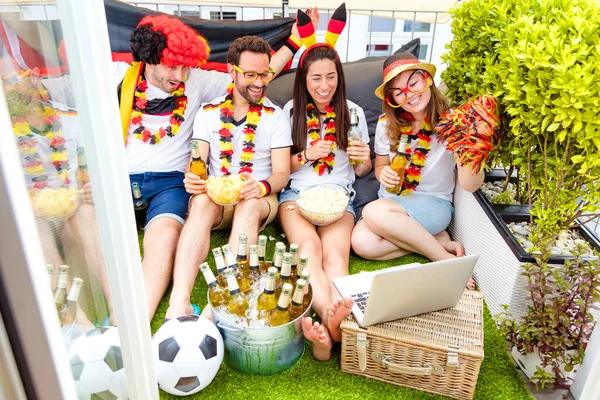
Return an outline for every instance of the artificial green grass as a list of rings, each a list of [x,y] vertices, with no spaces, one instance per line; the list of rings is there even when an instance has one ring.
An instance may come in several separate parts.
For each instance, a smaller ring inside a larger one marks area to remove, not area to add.
[[[202,391],[188,398],[195,399],[359,399],[440,399],[446,398],[342,372],[340,368],[340,349],[338,344],[334,349],[331,360],[323,363],[312,358],[312,344],[307,341],[304,355],[296,366],[291,370],[269,377],[246,375],[236,372],[223,363],[212,383]],[[505,341],[499,334],[486,306],[484,316],[484,347],[485,357],[482,363],[475,392],[475,399],[493,400],[498,399],[532,399],[508,354]],[[414,262],[427,262],[427,258],[417,255],[408,255],[398,259],[381,262],[368,261],[352,254],[350,260],[350,273],[380,269],[385,267]],[[202,307],[206,305],[206,285],[200,273],[191,297],[192,301]],[[160,304],[151,324],[153,334],[161,326],[168,304],[169,289]],[[263,234],[277,239],[268,241],[267,258],[272,255],[277,240],[283,240],[278,226],[271,224]],[[213,232],[211,239],[211,248],[227,243],[229,232]],[[180,399],[160,390],[160,399]],[[212,254],[209,254],[208,262],[213,266]]]

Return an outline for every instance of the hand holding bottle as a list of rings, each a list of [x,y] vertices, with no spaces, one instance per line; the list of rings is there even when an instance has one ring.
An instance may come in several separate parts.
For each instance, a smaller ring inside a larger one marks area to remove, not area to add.
[[[328,156],[332,152],[333,142],[331,141],[323,140],[319,140],[308,148],[306,150],[305,154],[309,162]]]
[[[188,171],[185,175],[185,177],[183,181],[185,188],[187,192],[194,195],[199,194],[205,193],[206,191],[205,181],[198,176]]]
[[[379,178],[380,183],[382,183],[386,188],[390,188],[393,187],[401,182],[400,178],[396,172],[392,170],[390,166],[388,165],[384,167],[380,173]]]
[[[92,205],[94,205],[94,201],[93,196],[92,187],[90,182],[89,182],[85,184],[78,190],[81,202]]]
[[[370,158],[370,148],[368,144],[361,141],[351,141],[347,150],[347,154],[350,160],[358,163],[355,164],[361,163],[365,163],[369,162]]]

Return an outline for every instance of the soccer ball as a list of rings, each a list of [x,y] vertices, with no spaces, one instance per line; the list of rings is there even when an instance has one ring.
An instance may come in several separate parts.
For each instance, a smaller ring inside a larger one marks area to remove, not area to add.
[[[171,394],[184,396],[199,392],[211,382],[218,371],[223,359],[224,351],[223,339],[215,325],[206,318],[195,315],[185,315],[170,320],[164,324],[155,334],[152,340],[153,354],[156,365],[157,380],[161,389]]]
[[[68,355],[78,395],[80,400],[102,399],[125,400],[129,398],[128,393],[126,376],[121,355],[121,350],[118,329],[114,327],[102,327],[91,330],[77,338],[68,351]]]

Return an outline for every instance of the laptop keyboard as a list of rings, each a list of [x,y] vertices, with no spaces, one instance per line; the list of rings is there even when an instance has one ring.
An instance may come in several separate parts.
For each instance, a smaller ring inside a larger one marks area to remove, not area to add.
[[[363,313],[365,312],[369,295],[369,292],[365,292],[361,293],[358,293],[350,295],[353,299],[355,303]]]

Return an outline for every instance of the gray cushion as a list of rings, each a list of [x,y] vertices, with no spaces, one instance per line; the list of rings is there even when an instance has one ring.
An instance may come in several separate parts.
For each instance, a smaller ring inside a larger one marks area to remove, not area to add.
[[[382,113],[382,104],[380,99],[375,96],[374,91],[382,82],[383,63],[387,57],[370,57],[343,64],[348,98],[360,106],[364,110],[368,125],[372,160],[376,156],[373,150],[376,125],[379,117]],[[283,107],[292,97],[296,69],[282,73],[268,86],[266,96],[278,106]],[[362,178],[358,178],[354,185],[356,196],[354,200],[354,206],[359,219],[363,208],[368,203],[376,199],[379,185],[372,170],[368,175]],[[420,39],[417,38],[404,45],[397,52],[409,52],[418,57],[420,46]]]

